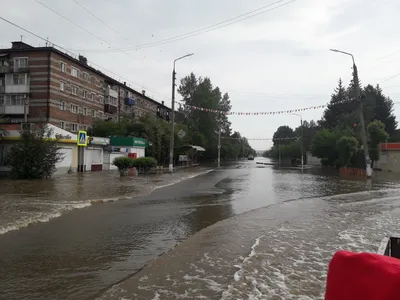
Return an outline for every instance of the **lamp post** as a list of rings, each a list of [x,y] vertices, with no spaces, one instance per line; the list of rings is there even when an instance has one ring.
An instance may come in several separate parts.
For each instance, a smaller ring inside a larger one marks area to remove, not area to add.
[[[177,61],[193,55],[195,53],[191,53],[178,58],[174,60],[173,64],[172,81],[172,92],[171,113],[171,128],[170,139],[169,168],[169,172],[173,173],[174,149],[174,137],[175,117],[175,110],[174,112],[175,104],[175,81],[176,77],[175,76],[176,74],[175,69],[175,65]]]
[[[335,49],[331,49],[329,50],[335,52],[340,53],[346,55],[351,56],[353,63],[353,80],[355,85],[356,93],[356,101],[358,102],[359,108],[359,114],[361,130],[361,139],[363,144],[365,160],[366,168],[366,172],[367,178],[370,178],[372,175],[371,161],[369,155],[365,125],[365,123],[363,111],[363,104],[361,100],[361,91],[359,85],[357,66],[356,67],[354,56],[350,53]]]
[[[303,144],[303,127],[302,116],[299,114],[293,113],[291,114],[299,117],[300,117],[300,123],[301,127],[300,125],[301,133],[301,140],[300,144],[301,148],[301,169],[303,172],[304,166],[304,161]]]

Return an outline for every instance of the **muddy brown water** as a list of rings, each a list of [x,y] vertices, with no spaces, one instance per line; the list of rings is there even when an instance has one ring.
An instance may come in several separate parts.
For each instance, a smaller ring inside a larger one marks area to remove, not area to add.
[[[281,170],[268,166],[262,167],[247,161],[173,184],[194,174],[175,175],[171,177],[147,178],[140,183],[118,178],[115,174],[97,174],[83,178],[70,177],[62,182],[42,182],[28,188],[29,183],[7,182],[0,192],[0,225],[4,232],[0,236],[0,299],[276,299],[322,299],[326,265],[334,251],[341,248],[374,251],[383,235],[398,228],[398,178],[392,174],[381,174],[371,181],[347,180],[316,170]],[[144,265],[174,247],[179,242],[178,246],[143,269]],[[41,222],[23,228],[33,218]],[[154,190],[156,186],[169,185]]]

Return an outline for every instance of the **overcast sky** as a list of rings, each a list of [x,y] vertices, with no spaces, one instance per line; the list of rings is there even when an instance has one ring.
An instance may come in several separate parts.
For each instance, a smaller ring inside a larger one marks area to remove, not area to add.
[[[328,102],[340,76],[347,85],[351,77],[351,57],[330,52],[328,48],[337,48],[354,54],[362,83],[381,84],[385,94],[400,102],[400,76],[392,77],[400,72],[398,66],[400,62],[400,20],[397,16],[400,9],[400,2],[395,0],[296,0],[291,3],[286,0],[258,12],[265,11],[277,5],[283,6],[225,27],[169,43],[157,44],[136,50],[136,45],[144,45],[187,33],[244,14],[279,0],[217,0],[194,1],[190,0],[62,0],[12,0],[1,11],[0,16],[32,31],[63,47],[87,56],[88,60],[114,73],[113,77],[126,81],[135,89],[145,89],[149,95],[170,105],[172,60],[180,56],[194,52],[194,56],[178,62],[177,67],[177,77],[181,78],[193,71],[197,76],[210,77],[214,85],[218,85],[222,91],[230,94],[233,112],[263,112],[285,110],[324,104]],[[279,125],[299,126],[300,118],[292,115],[269,115],[265,116],[230,116],[234,128],[249,138],[270,138]],[[45,45],[42,40],[0,20],[0,47],[9,47],[11,41],[19,40],[23,34],[23,41],[36,46]],[[311,110],[302,113],[303,120],[320,119],[324,110]],[[271,146],[271,141],[250,141],[255,149],[265,149]],[[77,27],[42,5],[39,1],[76,23],[85,29]],[[400,105],[395,105],[396,116],[400,121]],[[88,11],[100,18],[106,25],[91,15]]]

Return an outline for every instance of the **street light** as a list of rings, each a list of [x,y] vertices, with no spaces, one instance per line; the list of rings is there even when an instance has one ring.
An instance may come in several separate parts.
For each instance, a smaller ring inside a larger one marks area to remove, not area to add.
[[[361,131],[361,139],[363,144],[365,160],[366,168],[366,172],[367,178],[370,178],[372,175],[371,161],[369,155],[365,125],[363,110],[363,105],[361,99],[361,93],[359,85],[358,73],[357,68],[353,54],[339,50],[335,49],[330,49],[330,51],[331,51],[351,56],[353,63],[353,80],[355,85],[356,93],[356,100],[358,101],[359,107],[359,112]]]
[[[173,153],[174,147],[174,141],[175,113],[174,109],[175,105],[175,81],[176,77],[175,76],[176,74],[175,69],[175,65],[177,61],[185,58],[194,55],[194,53],[192,53],[180,57],[174,60],[173,64],[172,81],[172,93],[171,114],[171,128],[170,139],[169,168],[169,172],[173,173],[173,163],[174,151]]]
[[[301,148],[301,169],[303,172],[304,166],[304,161],[303,144],[303,127],[302,116],[299,114],[293,113],[291,114],[299,117],[300,117],[300,121],[301,121],[300,125],[302,126],[300,126],[301,132],[301,140],[300,144]]]

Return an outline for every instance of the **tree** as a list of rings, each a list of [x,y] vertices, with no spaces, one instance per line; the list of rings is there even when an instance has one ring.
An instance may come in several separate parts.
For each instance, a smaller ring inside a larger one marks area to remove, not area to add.
[[[270,151],[269,156],[275,159],[279,159],[279,157],[283,159],[297,159],[301,158],[301,147],[299,141],[295,141],[295,142],[291,141],[289,144],[279,145],[273,146]]]
[[[60,148],[57,144],[57,140],[52,138],[52,130],[45,124],[40,123],[35,125],[34,127],[25,129],[20,132],[21,141],[11,148],[6,157],[7,162],[11,169],[11,175],[16,178],[23,179],[34,179],[49,178],[56,170],[56,164],[62,161],[64,157],[60,152]]]
[[[178,89],[185,105],[179,109],[177,121],[187,126],[191,133],[193,143],[199,145],[195,140],[200,141],[206,150],[205,157],[215,159],[217,156],[218,146],[218,137],[220,128],[222,140],[221,155],[221,159],[232,159],[253,151],[246,140],[245,140],[237,133],[232,134],[231,125],[227,117],[227,114],[231,108],[229,97],[227,93],[223,94],[218,87],[214,87],[209,78],[196,77],[193,73],[181,79],[181,83]],[[200,110],[191,108],[190,106],[194,106],[204,108]],[[219,113],[214,112],[219,111]]]
[[[374,162],[379,160],[380,156],[380,144],[386,141],[389,137],[388,133],[385,130],[385,123],[384,125],[381,121],[375,120],[374,120],[367,125],[367,130],[369,137],[369,152],[371,160],[371,167],[373,167]]]
[[[301,137],[301,140],[303,144],[303,147],[304,151],[308,151],[311,149],[312,141],[318,129],[318,125],[314,122],[316,121],[311,120],[310,122],[307,121],[303,121],[302,126],[297,127],[295,130],[295,136]]]
[[[364,88],[365,102],[367,103],[363,106],[367,108],[372,107],[369,109],[370,113],[365,117],[367,125],[370,121],[376,120],[381,121],[385,126],[385,131],[390,135],[394,134],[397,126],[396,118],[393,113],[393,102],[390,98],[385,96],[378,84],[375,88],[369,85]]]
[[[343,136],[337,141],[336,146],[338,154],[338,157],[337,162],[338,166],[348,166],[351,159],[357,151],[359,143],[358,142],[356,138],[352,136]]]
[[[317,132],[312,143],[311,150],[312,155],[316,157],[320,158],[323,165],[338,166],[340,165],[339,156],[339,152],[337,146],[338,141],[343,137],[351,137],[355,134],[349,129],[344,129],[342,130],[338,129],[330,130],[323,128]]]
[[[279,145],[287,145],[292,143],[296,135],[292,128],[286,125],[282,126],[280,126],[276,131],[273,136],[273,142],[274,146]]]
[[[349,100],[349,91],[343,84],[342,80],[339,78],[338,85],[331,96],[330,102],[327,106],[327,108],[324,112],[323,117],[319,124],[322,128],[333,129],[339,127],[344,123],[348,126],[347,121],[349,119],[349,115],[353,115],[356,107],[354,101]]]

